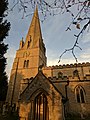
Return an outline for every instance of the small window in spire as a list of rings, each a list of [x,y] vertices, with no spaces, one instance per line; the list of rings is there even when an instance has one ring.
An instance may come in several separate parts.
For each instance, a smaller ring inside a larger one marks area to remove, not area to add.
[[[30,40],[28,41],[27,48],[29,48],[31,41],[32,39],[30,34]]]
[[[27,49],[30,45],[30,41],[28,41]]]
[[[19,47],[20,49],[23,48],[24,44],[23,37],[22,40],[20,42],[20,46]]]

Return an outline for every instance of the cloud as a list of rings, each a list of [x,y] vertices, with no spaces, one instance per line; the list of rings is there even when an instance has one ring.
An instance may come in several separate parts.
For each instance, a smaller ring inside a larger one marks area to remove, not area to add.
[[[60,63],[58,63],[58,60],[60,59],[48,59],[47,64],[47,66],[57,65],[70,64],[74,64],[75,63],[75,59],[69,58],[71,59],[62,59]]]
[[[48,59],[47,62],[47,66],[57,65],[58,64],[58,60],[56,59]]]
[[[80,56],[81,58],[86,59],[90,59],[90,48],[85,49],[84,51]]]
[[[89,53],[85,54],[85,53],[81,55],[81,58],[88,59],[90,59],[90,54]]]
[[[84,53],[79,56],[83,59],[90,59],[90,53]]]
[[[58,56],[58,52],[56,55],[54,50],[54,52],[50,50],[46,53],[48,53],[48,55],[47,59],[48,57],[47,62],[47,66],[58,65],[62,64],[60,65],[65,64],[72,64],[76,63],[76,60],[75,59],[69,51],[69,54],[65,54],[62,58],[60,62],[61,63],[58,63],[59,57]],[[83,50],[83,52],[78,54],[77,56],[76,54],[78,61],[78,63],[87,62],[89,62],[90,60],[90,48],[86,48],[88,49]]]

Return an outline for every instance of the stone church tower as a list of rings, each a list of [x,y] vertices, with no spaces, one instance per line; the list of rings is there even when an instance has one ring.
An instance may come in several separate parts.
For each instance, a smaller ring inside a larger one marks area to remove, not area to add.
[[[47,62],[46,54],[46,50],[45,46],[43,42],[42,35],[41,31],[39,18],[38,13],[38,11],[37,6],[33,16],[31,24],[28,31],[28,34],[27,34],[25,42],[24,43],[23,38],[20,42],[20,46],[16,53],[16,56],[14,60],[13,66],[11,72],[10,80],[9,85],[7,97],[7,100],[6,101],[12,104],[12,103],[16,103],[16,101],[18,101],[19,96],[21,91],[22,91],[23,88],[25,88],[25,83],[29,82],[28,81],[28,78],[35,77],[35,76],[38,72],[39,66],[46,66],[46,60]],[[21,84],[21,88],[20,86]]]

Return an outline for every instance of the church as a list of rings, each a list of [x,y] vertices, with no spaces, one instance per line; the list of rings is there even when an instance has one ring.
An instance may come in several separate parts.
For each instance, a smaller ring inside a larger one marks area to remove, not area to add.
[[[36,7],[27,35],[25,40],[22,39],[20,42],[19,48],[16,52],[16,56],[14,60],[11,72],[10,78],[7,95],[6,102],[10,105],[15,105],[19,110],[19,114],[20,120],[65,120],[68,115],[77,115],[81,117],[81,119],[86,119],[90,114],[90,63],[67,64],[65,65],[47,66],[47,61],[45,44],[44,43],[41,30],[39,17],[38,12],[38,8]]]

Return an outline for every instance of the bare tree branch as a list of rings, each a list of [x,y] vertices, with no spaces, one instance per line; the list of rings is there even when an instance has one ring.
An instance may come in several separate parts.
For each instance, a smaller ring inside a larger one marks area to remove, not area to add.
[[[81,34],[83,34],[83,32],[88,26],[89,24],[90,26],[90,19],[83,27],[81,31],[80,31],[78,35],[74,35],[76,38],[75,42],[72,48],[68,49],[67,49],[60,55],[58,63],[59,63],[62,57],[66,52],[71,51],[74,58],[75,58],[76,62],[78,62],[78,60],[74,52],[75,48],[77,47],[81,50],[83,49],[79,46],[78,45],[78,41]]]
[[[73,35],[76,37],[75,42],[71,48],[67,49],[65,49],[65,51],[61,54],[59,58],[59,63],[63,55],[67,52],[71,51],[72,54],[76,61],[77,63],[77,58],[74,51],[76,47],[77,49],[78,47],[81,51],[82,50],[78,43],[78,41],[81,35],[86,29],[90,27],[90,0],[51,0],[53,1],[45,0],[13,0],[13,5],[11,9],[10,8],[11,12],[16,6],[19,6],[19,9],[20,11],[23,10],[23,17],[26,16],[26,17],[30,15],[32,15],[32,13],[27,14],[26,15],[28,7],[30,10],[31,8],[34,9],[37,4],[38,6],[40,11],[43,16],[43,20],[40,20],[43,22],[46,18],[47,17],[52,15],[53,16],[61,14],[64,14],[65,12],[70,14],[72,19],[72,20],[66,30],[66,31],[70,30],[71,32],[72,28],[72,25],[75,25],[77,30],[78,29],[79,29],[79,33],[77,35]],[[74,11],[74,8],[77,8],[77,12]],[[83,26],[81,26],[81,23],[83,23]]]

